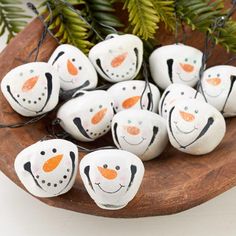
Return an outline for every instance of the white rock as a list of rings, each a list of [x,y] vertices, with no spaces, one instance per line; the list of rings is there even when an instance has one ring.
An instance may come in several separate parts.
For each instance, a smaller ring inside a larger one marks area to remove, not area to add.
[[[138,157],[131,153],[120,150],[113,149],[109,150],[102,150],[93,152],[87,155],[81,160],[80,165],[80,174],[86,189],[91,197],[99,207],[104,209],[111,210],[117,210],[122,208],[126,206],[135,196],[139,188],[143,178],[144,172],[144,167],[141,161]]]
[[[179,150],[193,155],[199,155],[206,154],[214,150],[219,144],[222,140],[225,134],[226,130],[226,126],[224,118],[220,112],[215,108],[209,104],[198,100],[193,99],[179,100],[175,105],[170,111],[168,117],[168,126],[167,126],[169,138],[172,145]]]
[[[39,197],[54,197],[65,193],[69,191],[72,187],[74,183],[77,172],[78,166],[78,150],[76,146],[72,143],[68,141],[60,139],[54,139],[50,140],[40,141],[26,148],[18,154],[15,160],[15,164],[14,164],[16,173],[22,183],[29,192],[33,195]]]
[[[175,104],[178,100],[183,99],[188,99],[186,98],[192,99],[196,99],[200,100],[205,101],[204,97],[198,92],[194,89],[186,85],[177,83],[169,85],[162,95],[160,100],[159,107],[159,112],[162,117],[166,119],[170,110]]]
[[[148,86],[147,86],[145,90],[145,81],[135,80],[133,81],[125,81],[118,83],[117,83],[110,87],[107,91],[113,98],[114,102],[114,108],[116,112],[129,109],[141,109],[141,103],[143,109],[148,110],[155,112],[157,112],[160,98],[160,93],[158,88],[154,85],[150,83],[149,83],[151,90],[151,92]],[[141,102],[142,99],[142,104]]]
[[[1,83],[1,90],[6,99],[14,110],[21,115],[31,117],[40,115],[52,110],[53,110],[58,103],[59,97],[60,81],[57,73],[53,67],[50,64],[42,62],[32,62],[34,63],[29,63],[16,67],[6,74]]]
[[[192,87],[196,85],[196,84],[199,79],[199,71],[201,67],[202,61],[202,52],[195,48],[181,44],[174,44],[172,45],[162,46],[154,51],[151,55],[149,59],[151,73],[152,77],[156,84],[162,88],[162,89],[166,89],[170,84],[175,83],[179,83],[188,85]]]
[[[113,83],[127,80],[131,80],[135,78],[139,71],[141,67],[143,58],[143,44],[141,40],[137,36],[129,34],[121,35],[116,35],[108,35],[107,39],[97,44],[91,49],[89,53],[89,57],[91,61],[95,67],[97,71],[104,79]]]
[[[210,68],[205,71],[202,80],[202,84],[203,92],[208,102],[221,112],[222,112],[225,117],[229,117],[234,116],[236,115],[236,107],[235,103],[236,97],[236,88],[235,84],[236,78],[236,67],[227,65],[221,65],[219,66],[215,66]]]
[[[83,91],[79,92],[76,96],[61,106],[58,111],[57,116],[61,121],[60,124],[65,131],[71,135],[76,139],[80,141],[92,141],[102,136],[107,133],[110,129],[112,119],[114,115],[113,106],[113,101],[107,92],[100,90],[95,91],[89,91],[91,92]]]
[[[113,140],[117,147],[135,154],[141,159],[145,161],[152,159],[158,156],[162,153],[166,146],[168,142],[168,138],[166,125],[166,121],[160,116],[155,113],[145,110],[128,110],[117,113],[114,117],[112,123],[112,130]]]
[[[69,90],[77,88],[80,89],[91,89],[97,86],[98,79],[96,71],[92,64],[86,55],[82,51],[75,47],[71,45],[67,44],[62,45],[58,46],[51,56],[48,63],[52,65],[56,69],[58,73],[60,78],[61,88],[64,90]]]

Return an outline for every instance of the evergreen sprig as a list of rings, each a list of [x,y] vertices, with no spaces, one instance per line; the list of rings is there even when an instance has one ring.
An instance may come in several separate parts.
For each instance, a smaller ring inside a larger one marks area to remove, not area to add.
[[[6,32],[8,33],[7,42],[9,42],[11,38],[12,38],[28,23],[24,20],[27,18],[30,18],[20,6],[21,3],[22,5],[22,2],[18,0],[0,0],[0,36],[1,36]]]
[[[52,16],[50,15],[50,11],[47,7],[42,13],[48,15],[45,20],[46,24],[50,22],[49,29],[53,32],[55,37],[58,38],[60,43],[66,43],[71,44],[81,49],[84,53],[88,53],[89,49],[93,44],[88,40],[89,36],[90,29],[88,25],[79,15],[83,17],[83,13],[79,10],[76,9],[77,13],[67,6],[64,1],[59,0],[55,1],[53,0],[49,0],[43,3],[43,7],[47,3],[52,12]],[[86,1],[80,0],[71,0],[67,3],[74,5],[75,4],[84,7]]]
[[[114,15],[115,11],[115,10],[110,0],[87,0],[86,3],[86,11],[88,15],[87,19],[91,24],[94,28],[96,28],[99,33],[104,37],[105,37],[109,34],[114,33],[116,29],[114,28],[119,28],[124,26],[120,21],[117,16]]]

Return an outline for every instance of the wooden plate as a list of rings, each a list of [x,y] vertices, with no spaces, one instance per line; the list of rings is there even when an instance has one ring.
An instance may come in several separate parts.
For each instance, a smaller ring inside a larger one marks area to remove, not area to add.
[[[215,151],[208,155],[197,157],[184,154],[169,146],[160,158],[145,163],[146,173],[142,184],[140,190],[134,200],[129,203],[126,208],[116,211],[108,211],[98,208],[88,195],[83,186],[80,178],[78,174],[74,187],[66,194],[58,197],[47,199],[38,199],[49,205],[89,214],[110,217],[138,217],[171,214],[185,210],[200,204],[235,186],[236,182],[236,119],[229,119],[227,122],[227,134],[220,146]],[[47,134],[45,126],[49,119],[45,119],[35,124],[16,129],[0,129],[0,169],[15,183],[24,189],[15,173],[13,164],[16,156],[21,150],[42,138]],[[14,39],[0,55],[0,79],[11,69],[18,65],[22,64],[19,59],[26,59],[28,54],[36,45],[42,31],[42,25],[38,20],[34,20],[27,28]],[[0,123],[14,123],[25,120],[13,111],[1,94],[0,97]],[[48,36],[40,51],[39,60],[46,61],[57,45],[53,39]],[[224,49],[217,47],[212,58],[212,64],[222,64],[231,56],[226,54]],[[203,45],[203,35],[190,33],[189,44],[199,48],[199,45]],[[173,42],[173,37],[165,33],[161,34],[159,30],[159,35],[160,42],[169,43]],[[104,138],[92,145],[96,146],[105,144]]]

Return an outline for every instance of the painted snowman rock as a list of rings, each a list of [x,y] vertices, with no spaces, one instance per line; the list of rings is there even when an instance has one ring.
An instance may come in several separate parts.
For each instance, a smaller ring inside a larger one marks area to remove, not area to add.
[[[15,68],[6,74],[1,83],[1,90],[6,99],[14,110],[18,113],[24,116],[31,117],[40,115],[52,110],[53,110],[58,103],[59,97],[60,81],[57,73],[53,67],[50,64],[42,62],[35,62],[22,65]]]
[[[236,67],[227,65],[221,65],[219,66],[215,66],[210,68],[205,71],[203,76],[202,83],[203,92],[208,102],[221,112],[222,112],[225,117],[235,116],[236,114],[236,108],[235,104],[236,94],[236,88],[235,84],[236,78]]]
[[[175,104],[178,100],[183,99],[195,99],[205,101],[203,96],[198,92],[194,89],[186,85],[175,83],[177,84],[172,84],[168,86],[168,87],[164,92],[161,97],[159,105],[159,112],[162,117],[166,119],[170,110]]]
[[[224,118],[220,112],[215,108],[209,104],[204,102],[193,99],[179,100],[175,105],[170,111],[168,117],[168,133],[171,144],[180,151],[194,155],[201,155],[206,154],[214,150],[219,144],[222,140],[225,134],[226,130],[226,126]]]
[[[57,114],[57,118],[59,118],[61,127],[76,139],[80,141],[87,141],[85,142],[93,141],[107,133],[110,129],[112,119],[114,115],[113,106],[113,102],[107,91],[98,90],[96,91],[89,91],[91,92],[82,91],[76,94],[75,97],[70,100],[60,107]]]
[[[117,147],[124,150],[128,151],[136,155],[141,159],[145,161],[152,159],[158,156],[162,153],[166,146],[168,142],[168,138],[166,125],[166,121],[160,116],[155,113],[149,111],[143,110],[129,110],[125,111],[122,111],[115,115],[112,122],[112,130],[113,140]]]
[[[114,103],[114,108],[116,112],[129,109],[141,109],[141,105],[142,105],[142,109],[149,110],[155,112],[157,112],[160,98],[160,93],[158,88],[154,85],[150,83],[149,82],[150,88],[147,86],[145,89],[145,81],[135,80],[133,81],[125,81],[115,84],[108,89],[107,92],[113,97]]]
[[[83,52],[77,48],[73,46],[68,44],[64,44],[57,47],[51,56],[49,60],[49,64],[53,65],[57,71],[59,75],[60,79],[61,87],[64,90],[69,90],[77,88],[80,89],[91,89],[97,86],[98,79],[96,71],[91,62]]]
[[[141,67],[143,58],[143,44],[141,40],[137,36],[129,34],[121,35],[117,35],[111,34],[113,35],[109,35],[105,41],[99,43],[92,48],[89,53],[89,57],[91,61],[95,67],[98,73],[106,80],[113,83],[127,80],[131,80],[135,78],[139,71]]]
[[[75,181],[76,176],[78,167],[78,150],[76,146],[72,143],[68,141],[60,139],[53,139],[51,140],[40,141],[26,148],[18,154],[15,160],[14,164],[16,173],[22,183],[29,192],[33,195],[39,197],[54,197],[65,193],[69,191],[72,187]]]
[[[175,44],[173,45],[169,45],[161,47],[155,50],[151,55],[149,59],[151,75],[156,84],[162,88],[162,89],[166,89],[170,84],[175,83],[179,83],[191,86],[191,87],[195,86],[199,79],[199,72],[201,67],[202,61],[202,52],[195,48],[181,44]]]
[[[91,197],[99,207],[104,209],[111,210],[117,210],[122,208],[126,206],[135,196],[138,191],[142,181],[144,173],[144,168],[143,164],[139,158],[133,154],[126,151],[120,150],[112,149],[110,150],[102,150],[93,152],[87,155],[81,160],[80,165],[80,174],[86,189]]]

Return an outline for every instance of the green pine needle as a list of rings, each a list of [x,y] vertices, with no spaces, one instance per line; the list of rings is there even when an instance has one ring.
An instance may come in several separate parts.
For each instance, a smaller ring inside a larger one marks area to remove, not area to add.
[[[0,0],[0,36],[1,36],[6,32],[8,35],[7,39],[7,43],[19,32],[20,32],[22,28],[24,28],[27,23],[25,20],[26,18],[30,18],[30,16],[26,15],[24,10],[20,7],[21,1],[17,0]]]
[[[152,1],[148,0],[124,0],[124,9],[127,9],[129,13],[129,21],[131,24],[133,28],[132,33],[137,35],[141,37],[142,39],[146,40],[150,38],[154,38],[154,35],[158,27],[158,25],[157,25],[160,20],[154,8]]]

